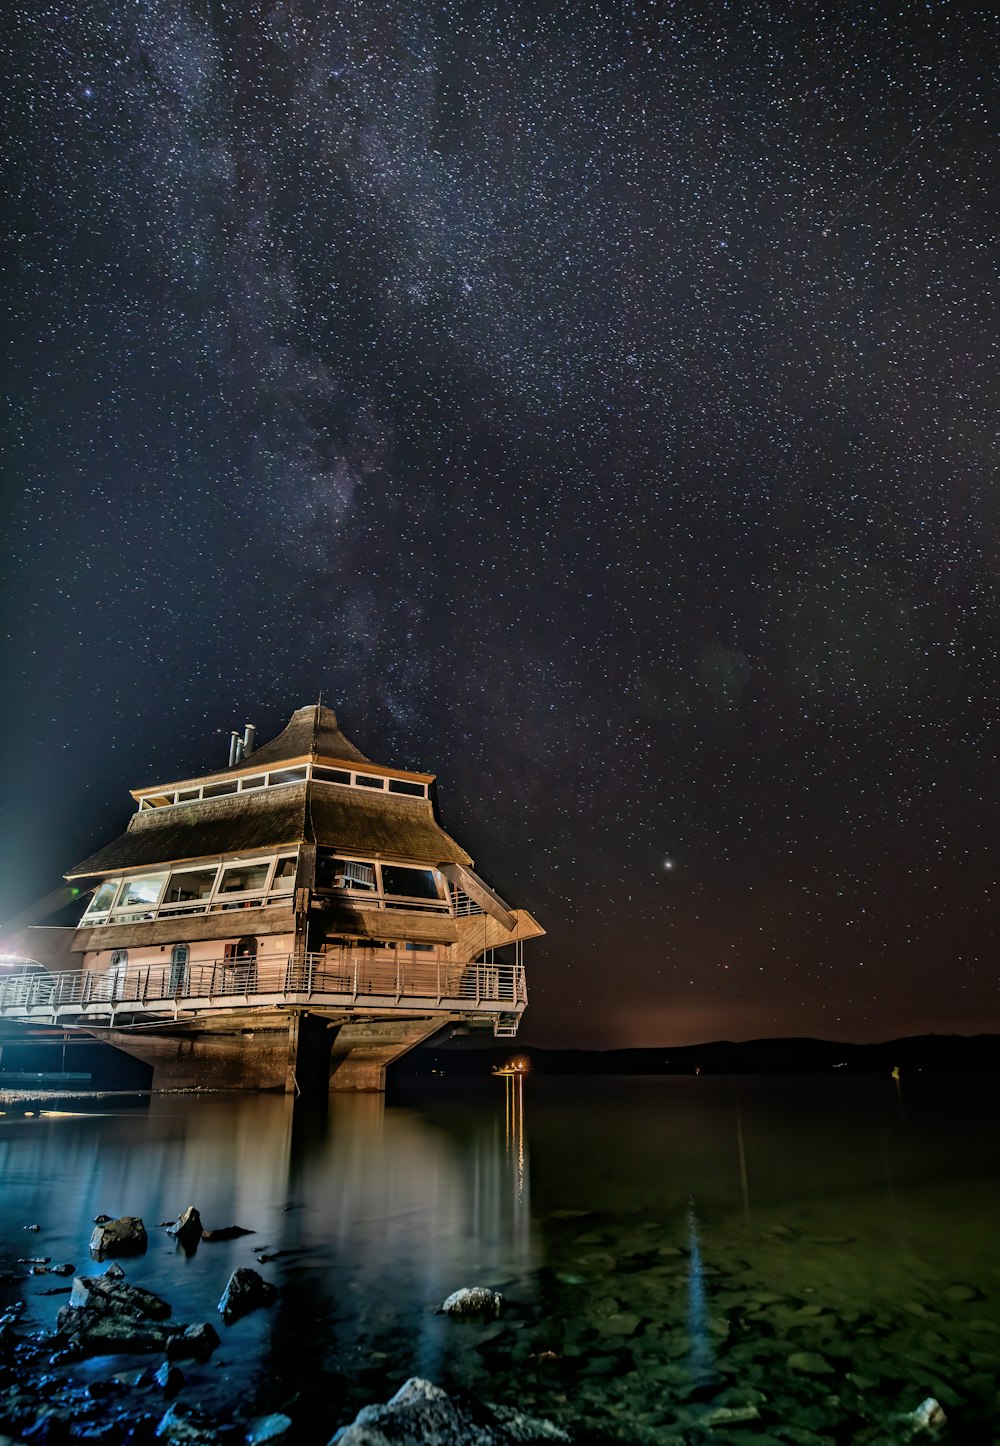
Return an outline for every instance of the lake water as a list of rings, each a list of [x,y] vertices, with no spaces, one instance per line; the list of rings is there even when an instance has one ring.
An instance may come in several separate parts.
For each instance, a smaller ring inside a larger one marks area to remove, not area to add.
[[[164,1096],[140,1108],[0,1119],[0,1270],[14,1270],[17,1256],[47,1256],[85,1267],[92,1219],[99,1213],[141,1215],[151,1233],[148,1254],[125,1265],[129,1278],[172,1301],[177,1320],[216,1320],[224,1341],[208,1366],[185,1365],[191,1396],[252,1411],[287,1409],[303,1442],[323,1442],[365,1402],[384,1399],[411,1373],[524,1407],[594,1439],[637,1443],[908,1441],[903,1415],[932,1394],[944,1407],[948,1423],[928,1441],[986,1443],[1000,1435],[1000,1158],[997,1078],[916,1076],[911,1079],[620,1079],[430,1080],[398,1097],[333,1097],[327,1111],[298,1110],[279,1096]],[[280,1288],[278,1303],[225,1329],[214,1309],[231,1269],[251,1263]],[[193,1202],[207,1226],[242,1225],[257,1233],[185,1255],[156,1227]],[[459,1323],[434,1312],[451,1290],[480,1283],[503,1291],[508,1307],[497,1323]],[[27,1299],[31,1324],[52,1324],[67,1282],[48,1276],[2,1282],[3,1300]],[[108,1375],[108,1360],[74,1367],[74,1375]]]

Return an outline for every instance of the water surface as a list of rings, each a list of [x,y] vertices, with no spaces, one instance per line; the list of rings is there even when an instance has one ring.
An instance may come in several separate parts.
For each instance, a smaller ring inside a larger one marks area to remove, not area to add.
[[[327,1111],[303,1110],[276,1096],[158,1096],[145,1108],[0,1120],[0,1269],[21,1277],[1,1283],[5,1299],[26,1298],[32,1324],[50,1325],[66,1296],[40,1294],[67,1284],[50,1276],[24,1279],[15,1258],[40,1254],[85,1267],[91,1223],[97,1213],[140,1215],[150,1231],[150,1251],[126,1267],[130,1279],[170,1299],[180,1320],[214,1319],[223,1285],[236,1264],[252,1264],[280,1288],[278,1304],[222,1330],[223,1345],[207,1367],[185,1366],[192,1394],[252,1411],[288,1409],[305,1441],[326,1441],[335,1427],[415,1373],[535,1410],[582,1434],[630,1442],[883,1442],[909,1439],[902,1416],[933,1394],[948,1414],[938,1441],[981,1443],[994,1439],[1000,1351],[1000,1154],[996,1133],[997,1079],[918,1076],[905,1080],[835,1077],[831,1079],[621,1079],[433,1080],[388,1103],[376,1096],[334,1097]],[[156,1227],[193,1202],[209,1226],[240,1224],[256,1234],[184,1254]],[[452,1289],[478,1283],[501,1290],[509,1304],[499,1322],[461,1325],[435,1312]],[[104,1359],[73,1369],[106,1376],[113,1364]]]

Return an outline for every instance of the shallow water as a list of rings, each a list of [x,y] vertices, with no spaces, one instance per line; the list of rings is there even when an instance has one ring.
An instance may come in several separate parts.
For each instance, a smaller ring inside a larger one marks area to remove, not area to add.
[[[193,1395],[254,1410],[288,1409],[304,1442],[323,1441],[365,1402],[385,1398],[411,1373],[525,1406],[580,1433],[629,1442],[902,1441],[909,1435],[901,1416],[933,1394],[948,1414],[937,1441],[984,1443],[996,1436],[1000,1349],[1000,1161],[997,1077],[837,1078],[827,1079],[621,1079],[433,1080],[388,1103],[376,1096],[333,1098],[327,1112],[297,1110],[279,1097],[160,1097],[141,1109],[0,1119],[0,1270],[18,1273],[17,1256],[47,1256],[85,1267],[91,1222],[98,1213],[141,1215],[150,1231],[149,1252],[126,1267],[130,1279],[170,1299],[178,1320],[214,1319],[223,1285],[236,1264],[252,1264],[281,1288],[277,1305],[221,1330],[224,1342],[208,1367],[185,1366]],[[192,1202],[208,1226],[239,1224],[257,1233],[184,1255],[157,1227]],[[457,1323],[434,1312],[451,1290],[476,1283],[502,1290],[509,1305],[498,1323]],[[25,1298],[32,1325],[53,1324],[68,1281],[23,1277],[0,1284],[4,1299]],[[105,1359],[74,1368],[74,1374],[108,1375]]]

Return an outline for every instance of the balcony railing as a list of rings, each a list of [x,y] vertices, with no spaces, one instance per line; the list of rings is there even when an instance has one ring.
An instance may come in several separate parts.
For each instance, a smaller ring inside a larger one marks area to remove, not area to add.
[[[350,1008],[428,1010],[463,1014],[520,1015],[527,1002],[523,965],[484,961],[469,963],[423,957],[417,952],[387,949],[347,949],[332,953],[310,953],[299,959],[289,955],[214,959],[206,962],[133,964],[104,971],[45,972],[40,970],[6,977],[0,983],[0,1016],[24,1022],[87,1025],[111,1020],[119,1027],[199,1016],[241,1007],[324,1006]]]

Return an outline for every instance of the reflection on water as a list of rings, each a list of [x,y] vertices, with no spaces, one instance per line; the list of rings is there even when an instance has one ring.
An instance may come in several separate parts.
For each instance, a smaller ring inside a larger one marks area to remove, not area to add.
[[[90,1116],[0,1119],[0,1269],[22,1277],[0,1282],[5,1299],[24,1295],[34,1324],[50,1324],[65,1297],[43,1295],[59,1278],[25,1279],[16,1256],[35,1253],[84,1266],[92,1218],[99,1213],[141,1215],[150,1229],[150,1252],[127,1267],[130,1279],[170,1299],[180,1320],[212,1319],[225,1281],[235,1265],[253,1264],[281,1288],[276,1306],[223,1329],[224,1343],[209,1367],[189,1369],[192,1388],[211,1402],[238,1392],[262,1409],[290,1408],[305,1441],[322,1441],[366,1400],[382,1399],[412,1372],[527,1406],[577,1428],[583,1419],[621,1441],[725,1440],[723,1410],[778,1440],[892,1441],[903,1428],[892,1419],[933,1393],[950,1416],[943,1441],[980,1441],[993,1402],[1000,1349],[1000,1163],[993,1124],[996,1080],[557,1080],[517,1075],[463,1083],[459,1093],[436,1079],[399,1104],[374,1096],[335,1096],[320,1113],[279,1097],[159,1097],[144,1110]],[[203,1245],[189,1258],[155,1227],[193,1202],[208,1225],[240,1224],[257,1232],[236,1241]],[[435,1312],[448,1293],[467,1284],[501,1289],[510,1306],[499,1322],[461,1325]]]

